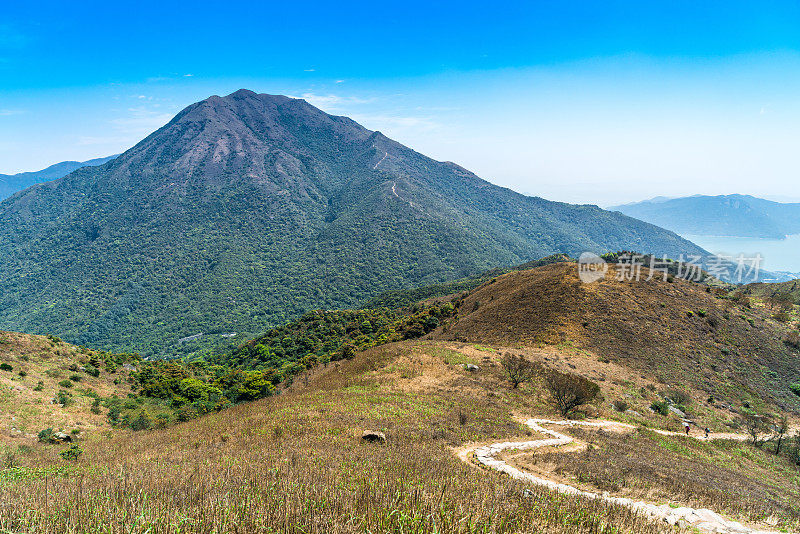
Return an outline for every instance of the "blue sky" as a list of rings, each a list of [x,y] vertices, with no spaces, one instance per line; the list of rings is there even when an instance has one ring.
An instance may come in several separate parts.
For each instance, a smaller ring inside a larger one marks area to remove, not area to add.
[[[498,184],[551,199],[607,205],[660,195],[743,193],[794,199],[800,141],[800,8],[799,2],[523,2],[517,4],[456,2],[238,3],[161,1],[124,4],[105,2],[7,4],[0,15],[0,173],[35,170],[61,160],[97,157],[126,150],[188,104],[214,94],[227,94],[239,88],[301,96],[330,113],[347,115],[433,157],[455,161]]]

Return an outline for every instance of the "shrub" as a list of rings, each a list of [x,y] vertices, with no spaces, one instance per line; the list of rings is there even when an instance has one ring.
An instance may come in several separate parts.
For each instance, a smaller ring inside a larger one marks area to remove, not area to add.
[[[59,454],[63,459],[72,461],[76,460],[83,454],[83,450],[76,443],[68,448],[60,452]]]
[[[795,348],[800,348],[800,332],[793,330],[787,334],[784,340],[786,344]]]
[[[71,395],[67,391],[60,390],[56,395],[55,400],[60,404],[66,407],[70,405],[74,402]]]
[[[86,366],[86,373],[90,375],[90,376],[97,377],[101,374],[98,368],[90,364]]]
[[[798,383],[794,383],[789,386],[790,389],[795,395],[800,396],[800,382],[796,382]]]
[[[35,391],[42,391],[44,388],[44,382],[42,381],[38,381],[36,386],[32,389]]]
[[[189,406],[183,406],[177,411],[176,418],[179,421],[183,422],[191,420],[197,417],[198,415],[196,411],[193,407]]]
[[[598,396],[600,389],[598,385],[581,376],[552,370],[545,375],[545,384],[549,391],[555,404],[562,416],[566,416],[578,407],[590,402]]]
[[[129,421],[128,425],[133,431],[146,430],[152,428],[154,422],[152,417],[150,415],[146,410],[142,409]]]
[[[42,443],[50,443],[53,441],[55,432],[53,428],[48,428],[41,430],[38,434],[38,441]]]
[[[536,376],[540,369],[539,365],[520,356],[514,355],[509,353],[505,355],[501,361],[502,366],[508,379],[511,383],[513,388],[517,388],[521,384],[530,381]]]
[[[356,355],[357,351],[354,345],[350,343],[346,343],[341,346],[339,350],[338,357],[337,359],[342,359],[346,360],[351,359]]]
[[[748,410],[743,412],[739,422],[746,430],[751,439],[751,444],[758,447],[764,443],[760,438],[762,433],[771,427],[771,422],[769,417]]]
[[[21,378],[23,378],[27,376],[27,372],[23,370],[20,370],[18,374]]]
[[[13,368],[10,364],[3,362],[5,363],[0,364],[0,370],[5,371],[9,371],[9,372],[13,370]]]
[[[71,380],[67,379],[61,381],[57,384],[61,387],[66,388],[70,388],[73,386],[73,382]]]
[[[71,376],[70,374],[69,380],[73,381],[74,382],[80,382],[82,378],[79,374],[72,374]]]
[[[667,401],[664,400],[660,401],[654,401],[650,407],[655,413],[665,416],[668,414],[668,409],[669,405],[668,405]]]
[[[691,403],[691,398],[685,391],[676,388],[672,388],[664,391],[663,396],[674,404],[681,406],[685,406]]]
[[[111,425],[114,426],[118,425],[121,421],[121,407],[115,404],[110,407],[108,414],[108,419]]]
[[[96,414],[100,414],[101,412],[100,403],[100,399],[99,398],[95,398],[90,409],[92,413]]]
[[[791,321],[791,317],[790,313],[785,310],[781,310],[775,313],[774,313],[772,317],[776,320],[783,323],[787,323]]]
[[[613,402],[613,406],[616,411],[621,412],[625,412],[627,411],[629,407],[628,403],[622,400],[617,400]]]

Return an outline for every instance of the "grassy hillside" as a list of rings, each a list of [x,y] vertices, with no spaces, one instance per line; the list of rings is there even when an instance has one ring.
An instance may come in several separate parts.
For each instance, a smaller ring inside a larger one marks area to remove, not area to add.
[[[724,291],[678,279],[668,282],[658,275],[651,280],[618,281],[616,267],[611,267],[604,280],[593,284],[580,283],[576,267],[565,264],[554,264],[537,269],[510,273],[480,287],[464,298],[456,318],[446,323],[434,334],[435,338],[517,345],[566,345],[588,350],[602,358],[650,373],[666,384],[693,387],[712,397],[739,405],[746,402],[757,406],[764,402],[795,410],[800,409],[799,399],[790,389],[800,379],[800,355],[797,346],[786,343],[787,336],[795,327],[775,320],[763,310],[742,305]]]
[[[800,304],[800,280],[795,280],[779,283],[758,283],[748,284],[738,289],[736,293],[745,297],[750,298],[759,302],[763,305],[774,308],[779,308],[783,303]]]
[[[128,380],[129,370],[122,366],[131,361],[127,356],[102,354],[70,345],[52,337],[34,336],[8,332],[0,332],[0,439],[0,446],[30,445],[35,442],[40,431],[47,428],[81,436],[111,427],[105,407],[94,404],[96,400],[116,396],[126,398],[132,390]]]
[[[108,532],[224,532],[351,533],[362,532],[461,533],[494,532],[610,533],[657,533],[681,531],[648,520],[629,509],[579,497],[561,495],[463,463],[456,455],[466,444],[530,438],[530,431],[517,422],[513,414],[554,416],[552,405],[539,379],[511,389],[499,365],[502,349],[447,342],[406,341],[368,349],[350,360],[319,366],[278,396],[246,404],[166,429],[85,440],[78,460],[61,460],[59,447],[41,446],[16,457],[16,468],[0,471],[0,513],[0,528],[12,531],[62,532],[104,530]],[[698,453],[670,455],[674,463],[687,469],[699,454],[727,467],[728,487],[702,478],[695,485],[707,484],[713,500],[702,492],[689,496],[695,504],[722,504],[721,511],[741,520],[791,526],[797,517],[796,500],[783,507],[762,503],[760,495],[733,494],[761,474],[757,467],[770,461],[782,463],[763,484],[780,491],[797,492],[789,461],[758,448],[709,443]],[[585,356],[581,352],[531,351],[525,355],[565,370]],[[677,425],[677,420],[643,413],[640,424],[652,427]],[[386,445],[364,442],[360,434],[366,429],[383,431],[387,437]],[[627,386],[601,381],[605,400],[616,398]],[[614,418],[614,414],[601,400],[583,411]],[[666,449],[682,450],[682,437],[663,437]],[[657,475],[648,476],[649,484],[663,484]],[[465,363],[478,364],[479,371],[466,371]],[[627,372],[626,380],[641,380],[638,373]],[[743,453],[749,458],[745,463],[736,459]],[[662,494],[661,502],[676,502]]]

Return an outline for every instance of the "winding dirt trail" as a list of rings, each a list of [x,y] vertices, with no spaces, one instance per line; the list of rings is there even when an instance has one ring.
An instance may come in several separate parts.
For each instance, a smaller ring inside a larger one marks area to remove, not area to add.
[[[661,520],[673,525],[691,526],[702,532],[722,534],[779,534],[778,532],[760,531],[726,519],[711,510],[686,507],[672,508],[669,504],[660,505],[602,493],[584,491],[572,486],[543,478],[516,468],[495,457],[501,452],[508,449],[521,450],[577,444],[576,439],[544,426],[582,426],[619,431],[636,430],[634,425],[612,421],[601,420],[595,421],[558,421],[542,419],[530,419],[525,422],[533,431],[550,437],[549,438],[522,442],[501,442],[486,446],[463,449],[458,453],[459,458],[467,462],[474,460],[481,465],[507,474],[513,478],[527,481],[563,493],[598,499],[629,507],[649,517]],[[747,440],[748,436],[737,434],[711,434],[710,440]],[[680,433],[661,430],[654,430],[661,435],[684,435]],[[705,437],[689,436],[704,441]]]
[[[385,152],[384,156],[382,157],[380,161],[379,161],[374,165],[373,169],[377,169],[380,164],[388,157],[388,152]]]

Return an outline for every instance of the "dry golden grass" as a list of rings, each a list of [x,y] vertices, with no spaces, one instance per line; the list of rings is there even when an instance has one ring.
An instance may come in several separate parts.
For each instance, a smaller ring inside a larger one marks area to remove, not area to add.
[[[493,348],[424,341],[387,345],[359,354],[355,359],[318,368],[278,396],[233,408],[167,429],[135,433],[123,429],[105,438],[98,434],[80,444],[86,451],[77,462],[59,459],[57,446],[39,446],[15,459],[22,467],[0,471],[0,531],[52,533],[94,532],[113,533],[212,532],[263,533],[479,533],[545,532],[560,533],[653,533],[677,530],[640,517],[628,509],[577,497],[558,494],[462,462],[453,451],[467,443],[486,443],[511,439],[537,439],[514,415],[553,415],[534,382],[510,390],[495,362],[503,353]],[[717,487],[719,479],[708,476],[697,481],[695,500],[713,494],[715,503],[736,503],[743,486]],[[751,467],[735,464],[739,450],[720,449],[715,461],[732,463],[726,475],[745,485]],[[388,437],[387,445],[367,444],[359,438],[364,429],[382,430]],[[692,463],[673,454],[669,460],[690,470]],[[476,362],[482,369],[476,373],[465,371],[462,364]],[[787,471],[774,471],[788,485],[794,480]]]
[[[86,453],[73,464],[57,458],[57,447],[42,447],[19,459],[24,467],[0,473],[0,529],[12,532],[153,532],[305,532],[501,533],[522,532],[657,533],[665,530],[626,509],[550,492],[462,463],[449,447],[525,435],[525,429],[511,417],[518,406],[513,398],[490,395],[462,395],[442,381],[442,394],[408,391],[381,377],[407,353],[405,344],[369,350],[351,361],[331,366],[280,396],[234,408],[165,430],[137,433],[122,431],[107,440],[95,439],[82,443]],[[362,429],[381,429],[389,435],[387,445],[368,444],[359,440]]]
[[[643,429],[633,432],[609,432],[575,428],[564,429],[582,443],[569,449],[557,448],[518,455],[510,459],[513,464],[591,491],[607,491],[614,495],[657,502],[669,502],[699,508],[710,508],[746,523],[776,526],[796,531],[800,524],[800,473],[797,466],[786,459],[740,441],[715,441],[705,442],[679,436],[666,436]]]
[[[645,270],[642,280],[618,281],[616,268],[611,266],[604,280],[591,284],[581,284],[575,264],[557,263],[533,269],[505,274],[469,293],[463,301],[456,318],[448,320],[431,338],[520,347],[567,345],[589,351],[599,357],[645,374],[658,383],[694,389],[719,400],[740,405],[746,402],[757,408],[791,410],[800,413],[800,399],[790,391],[789,385],[797,380],[798,351],[783,343],[787,326],[773,320],[762,310],[745,308],[700,285],[677,279],[670,283],[658,276],[646,281],[649,271]]]
[[[85,373],[77,373],[70,370],[70,365],[82,365],[92,351],[83,352],[78,347],[45,337],[9,332],[0,332],[0,363],[7,363],[13,367],[13,371],[0,371],[0,449],[35,443],[37,432],[48,427],[69,432],[74,429],[83,433],[110,428],[105,415],[92,413],[91,406],[94,399],[85,393],[90,390],[104,397],[114,394],[124,397],[130,391],[125,378],[127,372],[120,368],[114,375],[102,371],[99,377],[93,377]],[[73,399],[69,405],[63,406],[50,402],[60,390],[68,391]],[[60,387],[58,383],[75,374],[79,374],[81,379],[69,388]],[[115,386],[114,379],[120,379],[120,383]]]

